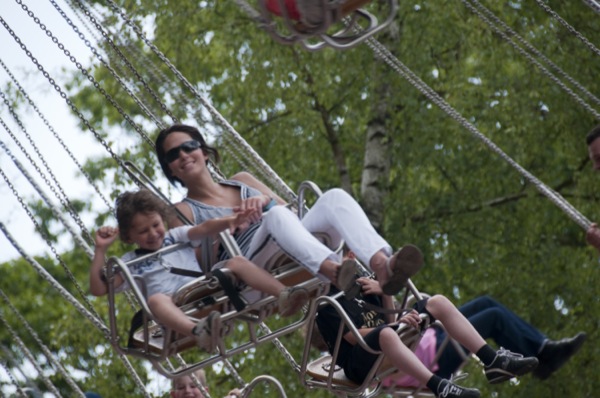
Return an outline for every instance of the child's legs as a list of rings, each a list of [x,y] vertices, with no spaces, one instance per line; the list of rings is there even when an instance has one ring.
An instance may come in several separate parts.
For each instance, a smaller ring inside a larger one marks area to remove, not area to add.
[[[358,259],[366,265],[370,264],[371,258],[378,252],[383,250],[387,256],[391,255],[393,249],[374,229],[360,205],[347,193],[337,188],[325,192],[315,203],[303,218],[302,223],[307,230],[313,233],[320,232],[327,233],[335,244],[339,245],[342,239],[356,255]]]
[[[314,274],[318,273],[323,262],[327,260],[337,260],[336,254],[320,242],[304,227],[296,215],[283,206],[275,206],[263,215],[262,225],[256,231],[245,256],[260,267],[264,267],[267,260],[280,250],[284,252],[295,261],[301,264]]]
[[[442,323],[449,335],[455,339],[464,346],[471,352],[476,352],[486,344],[484,340],[474,327],[458,310],[445,296],[439,295],[435,295],[427,300],[426,308],[428,312]]]
[[[229,269],[240,279],[249,286],[266,294],[274,296],[278,296],[281,291],[285,286],[271,275],[270,273],[259,267],[243,257],[237,256],[226,261],[225,267]]]
[[[157,319],[160,324],[181,334],[187,336],[191,335],[194,327],[195,323],[186,316],[173,302],[171,297],[162,293],[158,293],[148,297],[148,306]]]
[[[456,372],[464,360],[464,357],[470,353],[464,347],[460,346],[460,349],[464,355],[458,351],[454,344],[448,342],[441,354],[437,362],[439,367],[435,374],[448,380],[452,374]],[[444,330],[440,328],[436,328],[437,349],[439,349],[441,345],[448,336]]]
[[[390,326],[384,325],[375,329],[364,337],[365,342],[373,349],[382,351],[385,355],[385,361],[389,362],[403,372],[412,376],[425,385],[433,375],[414,354],[400,339],[396,332]],[[353,381],[360,383],[365,379],[376,360],[378,356],[367,352],[360,345],[356,344],[353,348],[352,354],[344,366],[345,374]]]

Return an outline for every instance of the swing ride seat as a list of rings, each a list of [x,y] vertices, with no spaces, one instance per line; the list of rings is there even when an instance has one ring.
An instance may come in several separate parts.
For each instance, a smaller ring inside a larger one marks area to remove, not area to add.
[[[311,319],[314,319],[319,307],[331,304],[342,320],[338,333],[333,354],[323,356],[309,363],[310,347],[309,343],[305,348],[300,373],[301,379],[307,388],[323,388],[342,397],[375,397],[382,393],[382,383],[385,378],[395,372],[395,368],[384,361],[384,355],[379,351],[371,349],[366,343],[335,297],[323,296],[316,299],[314,304],[311,308]],[[336,365],[337,352],[346,330],[344,327],[353,334],[359,345],[367,351],[379,355],[363,382],[359,384],[348,379],[344,374],[343,370]],[[429,324],[429,317],[425,314],[420,314],[422,321],[420,331],[407,324],[400,324],[397,332],[405,345],[414,351],[420,340],[421,333]],[[313,333],[317,333],[314,321],[307,332],[307,341],[311,340]]]
[[[150,361],[159,372],[167,377],[177,377],[194,371],[254,347],[258,345],[295,331],[309,321],[306,315],[276,330],[260,334],[257,330],[259,324],[269,317],[278,313],[278,298],[262,294],[248,287],[243,288],[239,294],[246,307],[238,311],[234,306],[230,297],[225,293],[216,277],[202,276],[181,287],[173,297],[174,302],[192,321],[196,322],[205,317],[212,311],[219,311],[221,315],[222,332],[219,343],[219,354],[206,354],[204,359],[176,371],[168,370],[162,363],[170,357],[196,347],[195,339],[191,336],[183,336],[158,324],[147,304],[144,292],[145,288],[142,280],[131,275],[126,263],[114,256],[107,261],[107,276],[118,268],[120,273],[132,288],[134,299],[141,309],[133,319],[127,346],[121,346],[114,304],[115,298],[114,290],[111,286],[109,277],[109,293],[111,342],[116,349],[125,354],[143,358]],[[295,263],[281,264],[273,272],[274,277],[287,286],[295,286],[306,289],[311,299],[325,294],[329,286]],[[246,323],[249,333],[248,341],[229,348],[225,346],[223,339],[240,322]],[[229,270],[222,269],[225,275],[233,276]],[[254,298],[251,302],[247,300],[246,296]],[[256,300],[256,294],[261,296]]]
[[[393,380],[398,378],[402,374],[389,375],[383,382],[383,391],[390,396],[401,398],[435,398],[435,394],[424,385],[417,386],[413,385],[399,385]],[[460,344],[447,333],[445,338],[437,349],[434,357],[431,362],[436,364],[442,353],[449,344],[452,345],[458,354],[462,359],[462,363],[453,375],[454,378],[461,373],[463,368],[468,362],[472,355],[465,354]],[[405,304],[405,308],[412,308],[415,303],[419,300],[414,294],[408,294]],[[428,326],[443,329],[442,323],[436,320]],[[418,296],[422,299],[431,297],[429,294],[420,292]],[[426,364],[430,369],[432,364]]]
[[[163,248],[154,253],[139,257],[126,263],[116,257],[111,257],[107,262],[106,274],[109,285],[109,294],[111,342],[116,349],[125,354],[143,358],[150,361],[159,373],[171,378],[187,374],[220,361],[225,357],[229,357],[302,328],[310,319],[307,312],[299,319],[273,331],[269,330],[265,331],[261,327],[266,319],[278,313],[278,298],[261,293],[248,287],[243,288],[235,298],[239,298],[246,306],[242,309],[237,309],[232,299],[225,291],[216,277],[206,268],[207,273],[181,287],[173,296],[173,301],[194,323],[206,317],[214,310],[221,313],[221,334],[218,345],[220,354],[204,355],[204,359],[174,371],[163,365],[171,357],[197,347],[193,336],[183,336],[159,324],[147,304],[145,286],[142,278],[133,276],[129,271],[128,265],[143,261],[153,256],[165,254],[186,245],[182,243]],[[327,294],[329,284],[313,275],[282,252],[270,258],[263,267],[285,286],[294,286],[306,289],[311,299]],[[136,303],[141,309],[132,320],[127,346],[121,346],[115,308],[115,290],[112,277],[117,269],[130,286]],[[247,341],[229,348],[225,346],[224,339],[241,322],[245,323],[249,336]],[[300,186],[297,198],[298,216],[302,217],[304,209],[304,199],[307,192],[320,196],[322,192],[317,185],[309,181],[304,181]],[[221,243],[231,256],[240,255],[239,247],[227,230],[218,235]],[[203,262],[211,262],[213,246],[206,239],[203,243]],[[326,234],[315,234],[325,245],[332,246]],[[220,270],[234,280],[232,273],[226,267]],[[335,250],[341,250],[342,242]]]
[[[384,19],[380,21],[376,15],[362,8],[374,0],[344,0],[340,1],[326,0],[321,0],[322,17],[309,23],[301,16],[297,6],[298,0],[259,0],[259,8],[262,16],[261,25],[277,42],[284,44],[291,44],[300,43],[307,49],[311,51],[320,50],[328,46],[337,49],[349,49],[361,43],[389,26],[394,19],[398,8],[397,0],[381,0],[380,3],[385,3],[379,9],[385,12]],[[274,15],[279,17],[274,19]]]

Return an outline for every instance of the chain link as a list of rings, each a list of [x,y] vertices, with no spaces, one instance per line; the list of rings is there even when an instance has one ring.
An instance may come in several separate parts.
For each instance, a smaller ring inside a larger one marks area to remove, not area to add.
[[[65,300],[72,304],[76,309],[96,327],[100,330],[109,342],[111,338],[110,331],[100,318],[96,317],[79,303],[75,297],[74,297],[44,269],[41,265],[25,252],[8,231],[4,223],[0,222],[0,229],[15,249],[19,252],[21,256],[35,268],[39,275],[61,294]],[[127,358],[123,354],[119,352],[119,357],[139,388],[144,394],[146,398],[151,398],[139,376]]]
[[[0,365],[5,371],[13,385],[15,386],[20,397],[24,397],[26,398],[27,396],[23,390],[18,384],[16,379],[13,374],[10,370],[8,366],[8,363],[5,364],[4,362],[0,361]],[[0,348],[5,349],[3,350],[8,351],[4,346],[0,346]]]
[[[542,0],[535,0],[541,8],[554,18],[570,32],[574,35],[580,40],[593,52],[597,55],[600,55],[600,50],[592,43],[561,17],[554,11]],[[588,5],[592,6],[591,2],[587,1]],[[598,7],[598,5],[595,1],[596,7]],[[599,10],[596,8],[597,11]]]
[[[51,169],[32,138],[11,105],[3,91],[0,90],[0,96],[23,133],[44,167],[50,176],[54,185],[50,181],[42,170],[37,164],[8,126],[2,120],[1,124],[5,129],[46,184],[63,206],[69,213],[79,226],[84,236],[91,241],[91,237],[85,226],[61,186]]]
[[[112,210],[111,205],[95,183],[94,183],[92,179],[75,157],[74,155],[61,138],[44,115],[39,109],[33,100],[29,96],[2,60],[0,60],[0,64],[9,76],[19,91],[43,122],[75,164],[80,172],[94,189],[98,195],[103,201],[108,208]]]
[[[476,14],[499,35],[516,49],[521,54],[525,57],[541,71],[545,75],[551,79],[556,84],[560,87],[578,103],[595,116],[596,119],[600,119],[600,113],[592,107],[568,87],[546,68],[522,48],[518,46],[515,42],[511,40],[509,36],[497,27],[471,4],[470,5],[468,0],[462,0],[466,7]],[[509,29],[509,33],[515,34],[517,33]],[[470,0],[473,3],[478,3],[477,0]],[[487,10],[483,6],[479,4],[479,7]],[[599,102],[597,98],[594,95],[594,99]]]
[[[521,36],[511,28],[477,0],[471,0],[472,3],[496,23],[502,27],[508,34],[502,34],[498,28],[493,26],[493,24],[479,12],[468,5],[467,6],[481,18],[486,23],[500,34],[506,41],[512,41],[511,38],[515,38],[532,53],[543,61],[570,83],[590,98],[597,104],[600,105],[600,99],[590,92],[576,80],[565,72],[557,65],[555,64]],[[532,63],[536,64],[536,62],[530,55],[523,51],[519,50],[522,54],[528,58]],[[553,76],[545,68],[541,71],[552,79]],[[565,90],[565,86],[557,79],[552,80],[558,83]],[[582,99],[576,98],[576,101],[585,104]],[[510,43],[514,47],[518,49],[516,44]]]
[[[554,204],[562,210],[574,221],[586,231],[592,223],[559,194],[547,186],[511,158],[489,139],[482,134],[478,129],[457,111],[407,67],[384,46],[373,38],[369,38],[366,42],[369,47],[373,50],[374,54],[385,62],[394,70],[422,93],[442,110],[464,127],[473,135],[482,141],[486,146],[514,168]]]
[[[41,348],[48,361],[52,363],[58,371],[65,379],[71,388],[77,392],[80,397],[85,397],[83,392],[80,389],[61,364],[54,357],[54,356],[42,341],[32,327],[15,307],[4,292],[0,288],[0,295],[8,307],[13,313]]]
[[[595,12],[600,13],[600,3],[599,3],[595,0],[583,0],[588,6],[592,8]]]
[[[268,175],[271,176],[270,180],[279,192],[287,192],[293,197],[294,193],[285,183],[270,167],[245,141],[235,130],[223,116],[213,107],[211,103],[201,96],[195,88],[181,73],[151,41],[147,39],[141,29],[111,0],[107,0],[108,5],[133,29],[138,36],[172,72],[177,78],[201,103],[208,111],[213,119],[217,121],[226,131],[230,133],[236,142],[243,147],[245,152],[254,159],[255,162],[261,166],[264,170],[268,170]]]
[[[95,79],[71,53],[52,33],[27,7],[21,0],[15,0],[23,9],[46,34],[52,41],[77,68],[82,74],[105,98],[119,113],[136,132],[142,137],[152,146],[153,143],[142,130],[140,126],[134,122],[131,118],[106,90],[100,86],[100,85]],[[29,57],[33,60],[33,58],[30,51],[26,50],[26,48],[19,38],[18,42]],[[12,30],[2,18],[3,24],[15,39],[18,39]],[[105,39],[108,37],[105,32],[102,32]],[[38,70],[41,65],[38,64]]]
[[[12,338],[16,343],[25,356],[34,367],[38,373],[38,376],[41,377],[43,382],[46,387],[58,397],[62,397],[62,396],[51,381],[45,376],[46,373],[42,370],[35,358],[27,347],[14,330],[8,323],[4,317],[2,311],[0,311],[0,321],[4,324],[6,332],[7,330]]]

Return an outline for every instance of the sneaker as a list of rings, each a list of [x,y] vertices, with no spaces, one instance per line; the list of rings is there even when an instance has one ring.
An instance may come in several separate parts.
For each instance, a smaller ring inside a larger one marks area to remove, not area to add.
[[[296,313],[307,303],[309,298],[308,293],[305,288],[293,287],[285,287],[279,295],[278,303],[279,313],[283,317],[290,316]]]
[[[411,277],[419,271],[423,265],[424,261],[422,253],[418,247],[409,244],[404,246],[391,257],[386,265],[387,271],[390,278],[382,287],[383,293],[387,295],[393,295],[398,293],[406,284],[409,278]]]
[[[532,372],[532,375],[537,378],[543,380],[547,379],[550,375],[564,365],[581,347],[586,340],[587,336],[584,332],[580,332],[575,336],[571,338],[567,338],[556,341],[549,340],[545,344],[540,352],[537,356],[539,363],[538,367]]]
[[[219,340],[221,325],[221,314],[217,311],[212,311],[207,317],[199,321],[193,329],[192,332],[199,347],[211,354],[215,352]]]
[[[523,355],[511,352],[502,348],[497,353],[496,357],[490,365],[484,367],[486,376],[490,384],[494,384],[501,383],[514,377],[523,375],[531,371],[537,367],[538,363],[538,359],[535,357],[523,357]]]
[[[472,388],[466,388],[455,384],[445,379],[440,383],[435,397],[444,398],[452,398],[456,397],[465,398],[480,398],[480,391],[476,389]]]

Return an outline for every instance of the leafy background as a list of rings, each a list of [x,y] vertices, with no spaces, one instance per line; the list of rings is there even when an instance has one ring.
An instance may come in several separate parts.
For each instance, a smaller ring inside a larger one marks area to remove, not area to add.
[[[276,43],[233,3],[226,1],[136,0],[116,3],[150,35],[157,46],[197,90],[205,92],[211,103],[292,189],[308,178],[324,189],[341,185],[359,200],[380,232],[396,247],[410,241],[423,248],[427,265],[413,280],[423,291],[446,294],[458,305],[484,293],[493,296],[554,339],[586,331],[589,339],[583,350],[547,382],[526,376],[517,383],[490,386],[475,362],[468,364],[468,385],[480,388],[483,396],[593,397],[600,386],[597,374],[598,263],[596,251],[586,245],[582,229],[517,172],[377,57],[366,44],[346,51],[325,50],[318,53]],[[584,136],[599,120],[518,52],[459,1],[408,1],[403,1],[392,27],[376,38],[472,124],[523,167],[559,193],[592,221],[598,217],[597,179],[588,162]],[[81,387],[108,396],[142,396],[102,334],[72,308],[22,257],[2,264],[1,289],[64,364],[82,372]],[[590,92],[599,93],[597,55],[534,2],[516,1],[481,2]],[[146,46],[122,22],[109,3],[99,2],[103,25],[123,43],[134,67],[165,101],[172,116],[201,126],[225,157],[219,168],[227,176],[240,170],[240,164],[225,150],[229,143],[222,127],[201,112],[201,123],[192,116],[201,109],[199,102],[177,80],[152,78],[160,72],[170,76],[167,66],[158,64]],[[92,126],[119,155],[141,167],[147,175],[166,186],[150,146],[80,71],[69,73],[64,88],[90,125],[80,122],[81,134],[89,135]],[[261,347],[234,362],[246,382],[260,374],[269,374],[282,381],[288,396],[330,397],[325,391],[306,391],[284,359],[269,347]],[[92,59],[90,71],[98,83],[151,139],[160,130],[116,82],[111,71]],[[85,160],[85,168],[110,199],[133,183],[108,153]],[[592,42],[598,42],[600,25],[597,15],[583,2],[547,1],[548,5]],[[74,246],[59,252],[78,284],[86,288],[89,260],[84,251]],[[66,234],[64,228],[37,197],[28,198],[39,223],[54,243]],[[113,219],[109,209],[91,195],[78,200],[78,213],[93,215],[86,227],[90,230]],[[223,396],[235,381],[219,367],[209,370],[210,395]],[[53,255],[36,259],[71,293],[77,289]],[[44,360],[34,342],[22,335],[56,386],[68,397],[72,391]],[[6,329],[0,329],[0,343],[13,354],[12,367],[25,360]],[[114,69],[124,76],[133,76],[105,40],[101,45]],[[286,348],[298,359],[305,343],[300,333],[285,339]],[[173,121],[149,95],[140,98],[166,125]],[[93,307],[107,320],[106,300],[89,298]],[[0,308],[9,325],[20,325],[4,302]],[[142,361],[133,362],[147,383],[147,369]],[[177,198],[181,191],[165,188],[170,197]],[[128,249],[119,245],[113,255]],[[136,49],[148,57],[138,59]],[[376,13],[379,2],[369,6]]]

